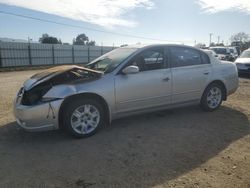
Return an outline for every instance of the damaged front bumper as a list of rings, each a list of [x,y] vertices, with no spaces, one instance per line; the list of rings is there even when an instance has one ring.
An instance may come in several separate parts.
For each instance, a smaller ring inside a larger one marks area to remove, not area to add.
[[[14,102],[14,114],[16,118],[17,123],[23,128],[28,131],[34,132],[51,130],[55,130],[59,128],[59,110],[61,105],[63,101],[63,99],[59,99],[57,100],[39,104],[30,106],[22,105],[21,102],[21,97],[23,96],[17,96]]]

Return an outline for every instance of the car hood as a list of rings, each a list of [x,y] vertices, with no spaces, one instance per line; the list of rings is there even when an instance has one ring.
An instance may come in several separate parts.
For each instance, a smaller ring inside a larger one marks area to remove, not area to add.
[[[220,62],[226,64],[230,64],[234,65],[234,63],[229,61],[221,60],[220,61]]]
[[[24,83],[24,89],[27,91],[33,88],[41,83],[48,81],[53,78],[61,74],[65,73],[69,71],[77,70],[86,71],[86,72],[94,74],[96,77],[100,77],[104,74],[101,72],[97,71],[79,66],[71,65],[66,65],[64,66],[59,66],[45,70],[45,71],[38,73],[30,77],[30,79],[26,80]]]
[[[238,59],[234,62],[239,63],[244,63],[242,64],[246,63],[250,63],[250,58],[236,58]]]

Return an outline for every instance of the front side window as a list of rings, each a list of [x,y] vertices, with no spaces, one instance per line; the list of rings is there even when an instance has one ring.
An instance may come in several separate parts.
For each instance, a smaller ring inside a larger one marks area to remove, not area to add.
[[[130,63],[132,65],[134,65],[139,67],[139,71],[146,71],[160,69],[164,68],[164,50],[160,48],[156,49],[154,49],[146,50],[139,54],[134,58],[132,60]]]
[[[180,67],[187,66],[198,65],[203,64],[201,58],[200,54],[197,50],[189,48],[183,47],[170,47],[171,57],[171,61],[172,67]]]

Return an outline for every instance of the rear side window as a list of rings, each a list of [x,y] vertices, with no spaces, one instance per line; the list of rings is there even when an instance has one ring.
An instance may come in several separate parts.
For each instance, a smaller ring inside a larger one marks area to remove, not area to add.
[[[202,64],[210,64],[210,59],[207,54],[203,53],[201,53]]]
[[[178,67],[187,66],[198,65],[203,64],[202,61],[201,57],[200,52],[194,49],[183,47],[170,47],[171,57],[171,61],[172,67]]]

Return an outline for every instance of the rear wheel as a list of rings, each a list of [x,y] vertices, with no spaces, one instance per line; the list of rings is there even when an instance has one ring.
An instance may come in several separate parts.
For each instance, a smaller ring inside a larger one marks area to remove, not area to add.
[[[82,138],[90,136],[96,133],[104,121],[104,115],[102,106],[96,101],[91,99],[77,99],[67,104],[64,109],[63,112],[63,126],[67,131],[69,133],[75,137]]]
[[[200,105],[201,105],[202,109],[204,109],[206,111],[213,111],[220,107],[221,104],[223,99],[223,93],[224,95],[223,89],[221,85],[216,83],[212,83],[206,88],[203,94]]]

